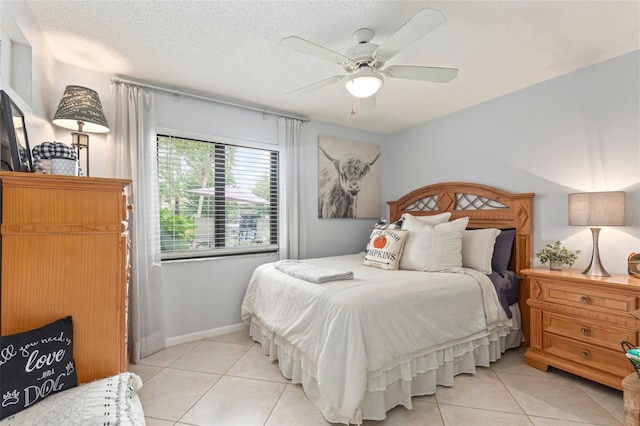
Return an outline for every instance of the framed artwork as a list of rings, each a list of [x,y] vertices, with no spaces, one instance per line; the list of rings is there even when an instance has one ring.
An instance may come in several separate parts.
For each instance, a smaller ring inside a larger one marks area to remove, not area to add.
[[[1,107],[0,116],[0,170],[29,172],[33,172],[34,170],[25,122],[24,114],[11,99],[5,91],[0,90],[0,103]]]
[[[375,144],[341,139],[320,135],[318,143],[318,218],[380,218],[381,153],[380,146]]]

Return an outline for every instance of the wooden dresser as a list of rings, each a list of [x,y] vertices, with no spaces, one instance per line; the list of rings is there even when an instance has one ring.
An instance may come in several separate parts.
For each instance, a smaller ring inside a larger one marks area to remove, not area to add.
[[[610,277],[592,277],[584,275],[576,270],[552,271],[547,268],[537,268],[520,271],[529,282],[530,332],[530,346],[524,355],[527,364],[546,371],[549,365],[615,388],[622,390],[622,381],[633,369],[619,344],[625,339],[637,347],[639,343],[640,320],[630,314],[640,308],[640,280],[624,275],[614,275]]]
[[[1,192],[1,215],[0,238],[1,264],[0,268],[1,304],[0,327],[3,336],[39,327],[68,315],[73,316],[74,334],[74,354],[78,379],[81,383],[119,373],[127,370],[127,281],[128,277],[127,190],[130,182],[126,180],[4,172],[0,172]]]

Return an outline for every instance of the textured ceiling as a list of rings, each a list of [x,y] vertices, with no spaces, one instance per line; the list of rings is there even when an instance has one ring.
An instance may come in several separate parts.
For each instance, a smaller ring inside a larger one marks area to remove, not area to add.
[[[28,0],[29,4],[56,59],[60,62],[186,92],[235,100],[303,115],[316,119],[385,134],[417,124],[640,48],[640,1],[634,1],[425,1],[86,1],[46,1]],[[287,92],[344,72],[340,66],[283,47],[278,43],[283,37],[295,35],[341,53],[354,44],[353,31],[365,27],[375,31],[374,43],[380,44],[424,6],[439,10],[447,17],[447,22],[394,57],[386,65],[413,65],[460,68],[458,77],[448,84],[388,79],[377,95],[377,107],[373,110],[350,113],[353,101],[341,82],[299,97],[283,96]]]

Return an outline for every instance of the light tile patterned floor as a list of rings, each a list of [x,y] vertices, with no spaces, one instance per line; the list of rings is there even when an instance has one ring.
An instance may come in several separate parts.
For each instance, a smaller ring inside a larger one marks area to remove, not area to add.
[[[248,426],[328,426],[318,409],[307,399],[300,386],[292,384],[280,374],[276,363],[271,363],[244,331],[167,348],[129,367],[145,381],[140,396],[149,426],[187,425]],[[526,366],[521,349],[513,349],[504,354],[502,359],[488,368],[478,368],[476,375],[458,375],[452,388],[438,387],[436,395],[413,398],[413,410],[397,407],[387,413],[387,419],[381,422],[365,421],[365,426],[458,426],[463,425],[486,426],[553,426],[622,425],[624,409],[621,392],[555,369],[544,372]]]

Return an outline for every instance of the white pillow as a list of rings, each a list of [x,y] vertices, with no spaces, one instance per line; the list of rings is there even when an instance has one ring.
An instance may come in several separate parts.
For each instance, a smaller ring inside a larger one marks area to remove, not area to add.
[[[462,265],[479,271],[489,275],[492,272],[491,263],[496,239],[501,230],[493,228],[469,230],[463,231],[462,244]]]
[[[409,231],[400,263],[400,269],[425,271],[430,272],[462,272],[462,240],[463,232],[468,224],[469,218],[465,217],[448,222],[435,225],[425,225],[412,217],[406,217],[402,228]]]
[[[364,265],[389,270],[397,270],[402,254],[404,245],[409,232],[404,230],[396,229],[373,229],[370,238],[365,255],[364,261]]]
[[[413,218],[426,225],[435,225],[445,223],[449,220],[451,216],[451,212],[446,212],[441,214],[426,216],[416,216],[409,213],[403,213],[401,219],[403,220],[409,217]]]

